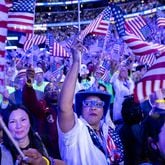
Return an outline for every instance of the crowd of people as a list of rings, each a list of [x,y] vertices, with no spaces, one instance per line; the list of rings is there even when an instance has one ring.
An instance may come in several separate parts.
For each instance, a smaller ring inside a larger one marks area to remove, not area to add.
[[[51,55],[47,46],[42,51],[38,46],[34,46],[25,53],[23,49],[11,50],[6,51],[5,80],[5,86],[4,91],[1,95],[0,102],[0,161],[2,165],[26,164],[39,165],[123,165],[165,165],[165,142],[164,138],[165,132],[165,89],[157,91],[151,95],[142,102],[135,102],[134,97],[134,89],[137,84],[143,77],[152,64],[148,63],[143,63],[133,53],[118,35],[114,24],[112,24],[110,34],[106,40],[104,36],[90,34],[86,36],[82,43],[77,38],[78,29],[74,27],[65,29],[53,28],[50,31],[54,34],[54,38],[66,48],[67,39],[72,38],[71,48],[67,49],[71,57],[59,57]],[[154,43],[165,44],[165,29],[156,27],[156,15],[146,17],[147,22],[152,30],[152,35],[147,39]],[[160,52],[163,56],[165,53]]]
[[[28,159],[24,159],[16,149],[11,139],[4,130],[1,139],[1,147],[2,153],[1,164],[5,165],[23,162],[37,165],[41,164],[45,165],[48,164],[89,165],[93,164],[104,165],[113,164],[138,165],[147,163],[152,165],[157,164],[163,165],[165,152],[164,145],[164,113],[165,107],[164,102],[157,102],[157,100],[164,100],[164,91],[159,91],[152,95],[152,101],[148,100],[149,102],[148,107],[143,107],[141,103],[136,103],[133,98],[133,90],[135,83],[131,75],[130,66],[123,62],[119,63],[111,59],[109,62],[111,68],[109,73],[110,79],[102,79],[103,74],[99,65],[98,60],[96,60],[97,64],[93,65],[94,63],[82,64],[81,57],[84,52],[85,55],[86,49],[83,44],[76,41],[71,49],[72,51],[72,59],[64,59],[57,57],[48,60],[44,57],[44,61],[50,62],[51,66],[50,70],[40,62],[33,61],[33,66],[29,64],[23,65],[26,60],[20,62],[15,66],[18,71],[14,78],[13,85],[10,80],[7,89],[3,95],[1,105],[1,115],[12,136]],[[147,70],[146,65],[138,65],[135,72],[140,72],[144,75]],[[7,161],[5,159],[6,154],[9,155]],[[12,71],[10,75],[11,78],[14,72]],[[150,109],[146,112],[146,108]]]
[[[56,23],[75,22],[79,21],[78,20],[78,10],[77,5],[74,5],[73,9],[68,10],[68,9],[59,10],[59,11],[54,10],[54,6],[51,7],[47,9],[40,11],[38,6],[36,9],[36,11],[35,20],[36,24],[52,23],[56,22]],[[139,12],[146,10],[156,8],[154,7],[159,7],[161,4],[157,1],[156,1],[151,0],[145,3],[144,2],[139,3],[139,1],[123,3],[120,5],[126,14],[134,13]],[[84,7],[81,7],[80,12],[80,17],[81,21],[89,21],[95,19],[97,16],[99,12],[100,14],[102,10],[103,12],[104,6],[101,5],[101,6],[95,2],[96,3],[96,7],[92,8],[94,7],[88,6],[90,7],[84,5]]]

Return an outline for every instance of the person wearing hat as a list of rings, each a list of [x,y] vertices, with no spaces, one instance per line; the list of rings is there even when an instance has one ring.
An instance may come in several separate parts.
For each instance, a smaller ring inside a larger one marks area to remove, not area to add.
[[[28,69],[21,69],[16,76],[14,80],[14,85],[13,85],[14,90],[11,94],[8,90],[8,87],[3,94],[2,98],[1,107],[2,109],[6,109],[7,108],[9,104],[15,104],[19,105],[23,104],[22,96],[23,94],[22,95],[23,88],[26,83],[27,80],[26,73]],[[35,90],[36,95],[38,100],[43,99],[44,95],[44,93],[38,90]],[[34,73],[32,72],[29,74],[34,75]]]
[[[14,85],[15,91],[10,94],[9,99],[12,103],[17,104],[22,104],[22,91],[23,87],[26,82],[26,69],[23,69],[19,70],[17,75],[16,76],[14,80]]]
[[[79,70],[80,64],[80,58],[81,52],[83,48],[81,44],[77,42],[72,49],[73,57],[73,62],[69,72],[66,76],[61,90],[59,102],[58,119],[58,124],[59,144],[61,156],[67,165],[93,165],[95,164],[100,165],[119,164],[123,159],[123,149],[122,144],[118,135],[111,127],[107,126],[104,120],[105,115],[109,107],[110,100],[110,96],[108,93],[101,91],[85,90],[78,92],[75,96],[75,105],[73,109],[73,102],[75,89]]]
[[[37,67],[33,70],[35,70],[35,78],[34,76],[35,79],[33,84],[33,88],[36,90],[43,92],[44,92],[44,90],[45,86],[49,83],[45,81],[44,78],[44,74],[43,70],[39,67]]]
[[[26,81],[26,69],[22,69],[18,71],[17,75],[16,75],[13,83],[13,87],[12,87],[13,89],[11,93],[7,87],[3,94],[2,99],[1,105],[1,109],[6,109],[9,105],[10,103],[17,104],[22,104],[22,89]]]

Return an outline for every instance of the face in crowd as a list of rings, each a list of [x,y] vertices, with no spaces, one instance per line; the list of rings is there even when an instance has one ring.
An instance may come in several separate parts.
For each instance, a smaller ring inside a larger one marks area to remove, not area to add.
[[[16,141],[23,141],[28,139],[28,135],[30,128],[31,125],[30,124],[29,116],[28,115],[24,110],[19,108],[20,109],[17,109],[11,112],[10,117],[9,115],[8,128],[11,133],[11,134]]]
[[[42,83],[44,79],[43,74],[44,73],[36,73],[35,75],[35,79],[38,84]]]
[[[120,79],[127,79],[128,77],[128,69],[126,67],[122,66],[120,69],[119,75]]]
[[[99,97],[95,96],[91,96],[87,97],[84,101],[83,99],[82,108],[82,115],[83,117],[92,127],[97,128],[99,125],[101,118],[102,120],[103,114],[103,109],[104,103]]]
[[[50,84],[46,84],[48,85],[46,86],[44,91],[45,99],[51,103],[57,104],[59,94],[59,90],[57,86],[55,85],[57,84],[52,83],[48,83]]]

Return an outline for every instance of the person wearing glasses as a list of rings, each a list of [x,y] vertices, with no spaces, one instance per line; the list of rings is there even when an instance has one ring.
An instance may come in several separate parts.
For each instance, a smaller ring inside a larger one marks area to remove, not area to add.
[[[123,149],[121,141],[117,133],[109,126],[104,122],[104,119],[110,104],[110,95],[103,91],[90,89],[77,92],[74,96],[74,93],[80,65],[80,56],[83,48],[81,43],[76,43],[72,49],[73,62],[71,67],[64,81],[61,91],[59,103],[58,118],[58,124],[59,144],[61,156],[67,165],[91,165],[95,164],[99,165],[120,164],[123,159]],[[74,108],[73,107],[73,100],[75,96]]]

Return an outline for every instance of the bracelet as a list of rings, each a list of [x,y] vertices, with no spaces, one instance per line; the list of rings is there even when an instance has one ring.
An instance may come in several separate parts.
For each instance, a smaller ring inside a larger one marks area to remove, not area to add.
[[[50,165],[50,163],[49,159],[44,156],[41,157],[46,161],[46,165]]]
[[[165,103],[165,99],[158,99],[154,102],[159,103]]]

